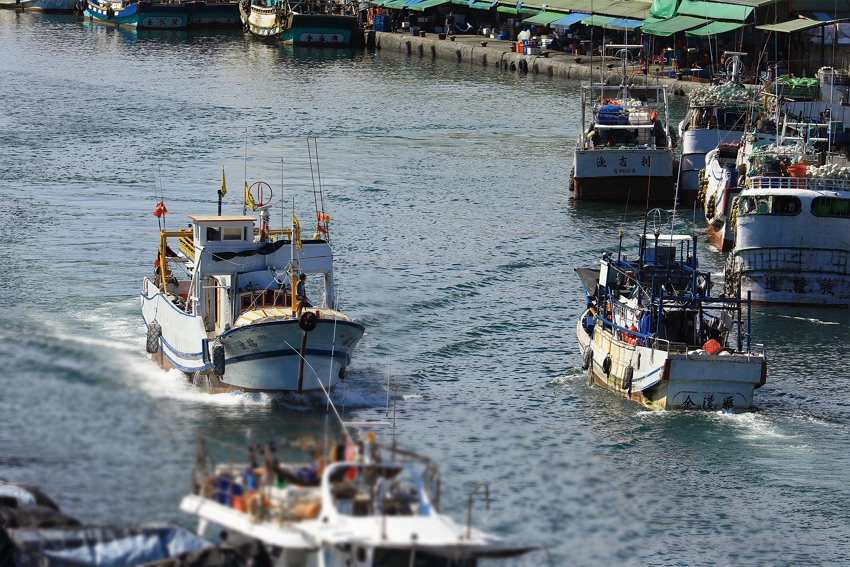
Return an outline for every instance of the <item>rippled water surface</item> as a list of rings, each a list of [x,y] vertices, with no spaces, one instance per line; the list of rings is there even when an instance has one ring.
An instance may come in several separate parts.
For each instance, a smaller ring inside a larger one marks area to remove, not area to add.
[[[284,49],[250,41],[241,34],[136,33],[81,24],[75,18],[0,11],[0,239],[5,264],[0,272],[0,476],[42,486],[69,513],[89,522],[166,520],[195,525],[177,506],[188,487],[197,433],[235,437],[250,427],[259,437],[292,439],[301,434],[321,434],[326,408],[317,398],[279,403],[263,395],[197,393],[178,374],[163,372],[146,358],[138,298],[141,281],[153,268],[158,228],[152,214],[157,186],[164,189],[169,226],[182,226],[188,214],[213,214],[222,165],[230,182],[224,212],[239,211],[243,171],[280,189],[280,159],[284,155],[285,197],[304,219],[314,215],[305,137],[318,137],[343,308],[367,327],[346,383],[333,397],[351,419],[384,419],[387,373],[398,378],[397,432],[400,445],[425,453],[442,464],[444,510],[464,522],[468,492],[480,481],[489,481],[494,506],[475,505],[476,523],[516,544],[547,545],[555,565],[838,565],[850,563],[850,393],[850,324],[847,310],[761,309],[753,314],[754,334],[769,356],[768,384],[756,392],[754,410],[737,413],[654,413],[586,384],[573,331],[584,300],[574,266],[588,265],[616,245],[617,229],[638,230],[642,210],[573,203],[565,188],[578,121],[576,83],[392,53]],[[703,263],[717,272],[723,259],[703,245]]]

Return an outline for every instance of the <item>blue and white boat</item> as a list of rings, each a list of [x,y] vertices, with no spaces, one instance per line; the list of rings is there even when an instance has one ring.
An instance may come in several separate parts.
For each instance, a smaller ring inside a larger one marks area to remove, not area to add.
[[[186,374],[195,385],[213,392],[230,391],[298,392],[333,388],[345,376],[354,349],[364,332],[364,327],[337,310],[333,274],[333,252],[327,239],[318,233],[310,240],[301,240],[298,227],[270,230],[268,206],[260,208],[261,227],[255,227],[257,219],[250,216],[189,216],[190,228],[176,231],[161,230],[155,279],[144,278],[140,304],[147,329],[147,349],[154,361],[166,369],[176,368]],[[187,276],[179,281],[174,272],[182,266]],[[169,239],[179,240],[179,253],[168,245]],[[301,290],[302,275],[310,278]],[[317,304],[300,299],[309,295]]]
[[[48,12],[67,13],[73,12],[77,8],[79,0],[0,0],[0,8],[19,9],[19,10]]]
[[[764,354],[751,351],[750,326],[750,301],[711,296],[711,274],[698,271],[695,236],[672,234],[656,224],[653,231],[639,233],[636,257],[627,258],[621,241],[616,255],[604,254],[598,267],[577,269],[586,292],[586,308],[577,322],[577,335],[582,354],[582,369],[587,371],[591,382],[652,409],[693,409],[714,410],[748,408],[752,406],[754,390],[766,382],[766,364]],[[651,212],[661,218],[664,211]]]
[[[144,1],[120,0],[86,0],[87,6],[84,12],[84,18],[95,23],[138,29],[186,29],[189,21],[189,10],[185,3],[172,4]]]

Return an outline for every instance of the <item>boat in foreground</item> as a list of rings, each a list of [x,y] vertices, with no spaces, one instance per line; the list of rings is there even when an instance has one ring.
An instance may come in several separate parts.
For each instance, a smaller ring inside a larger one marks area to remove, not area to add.
[[[739,161],[746,164],[747,175],[744,188],[734,202],[734,246],[726,267],[727,292],[741,297],[750,296],[755,303],[842,306],[850,305],[850,184],[850,169],[829,163],[817,168],[817,156],[812,156],[808,145],[798,143],[793,145],[746,146]]]
[[[147,350],[164,369],[175,368],[185,373],[195,385],[216,392],[238,390],[248,391],[287,392],[329,389],[345,376],[353,351],[365,329],[336,309],[333,273],[333,253],[329,241],[318,232],[311,240],[301,240],[297,221],[292,228],[270,230],[268,205],[260,207],[261,227],[255,227],[256,219],[250,216],[190,216],[190,227],[175,231],[161,230],[155,279],[144,279],[141,295],[142,314],[147,328]],[[306,294],[312,280],[318,280],[321,296],[318,305],[312,305]],[[178,281],[171,268],[185,267],[186,277]],[[326,234],[328,216],[319,213],[320,225]],[[177,252],[167,241],[178,240]]]
[[[576,270],[585,288],[587,306],[577,322],[577,335],[582,354],[582,369],[587,371],[592,382],[652,409],[739,409],[752,407],[754,390],[766,382],[766,363],[764,354],[751,351],[749,301],[711,296],[711,274],[698,271],[695,235],[663,234],[659,228],[648,234],[644,225],[635,259],[623,255],[622,236],[616,258],[609,252],[604,255],[598,268],[580,268]],[[746,310],[746,329],[742,323],[744,306]],[[667,214],[656,209],[655,216]]]
[[[472,496],[484,484],[479,484],[470,496],[468,518],[465,527],[440,511],[440,477],[438,464],[414,453],[380,445],[374,441],[374,433],[369,433],[357,445],[348,437],[332,449],[327,462],[314,451],[315,462],[283,464],[277,461],[274,445],[250,446],[241,459],[238,447],[201,438],[192,480],[192,494],[183,498],[180,509],[200,518],[199,534],[211,523],[265,543],[278,559],[278,565],[313,567],[375,567],[387,565],[433,567],[449,565],[473,567],[479,558],[500,558],[517,556],[535,549],[530,547],[506,547],[498,537],[472,528]],[[262,452],[262,464],[255,458]]]

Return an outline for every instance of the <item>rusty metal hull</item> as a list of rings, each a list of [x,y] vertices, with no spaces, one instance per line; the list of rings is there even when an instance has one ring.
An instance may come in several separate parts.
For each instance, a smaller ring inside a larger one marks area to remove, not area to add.
[[[651,409],[700,409],[710,411],[730,409],[746,409],[752,406],[754,390],[766,382],[766,361],[762,354],[734,354],[712,355],[685,351],[680,353],[629,344],[616,338],[611,331],[594,329],[592,336],[588,335],[581,323],[585,311],[577,326],[577,336],[583,353],[590,348],[593,355],[587,370],[590,382]],[[623,382],[626,370],[630,365],[633,369],[632,385]]]

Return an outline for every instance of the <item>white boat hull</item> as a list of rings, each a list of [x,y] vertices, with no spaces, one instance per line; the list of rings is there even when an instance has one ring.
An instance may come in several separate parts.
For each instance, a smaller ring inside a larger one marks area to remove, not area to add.
[[[587,371],[591,382],[652,409],[693,409],[714,410],[751,408],[754,390],[766,382],[766,365],[764,357],[758,354],[736,355],[717,355],[686,353],[678,354],[631,344],[618,340],[609,332],[594,329],[592,338],[584,329],[580,321],[590,313],[585,311],[577,326],[577,335],[583,354],[589,347],[594,355]],[[633,369],[632,387],[625,387],[623,378],[630,364]],[[610,357],[610,368],[605,373],[606,357]]]
[[[682,152],[680,160],[679,189],[678,193],[680,201],[687,203],[695,202],[699,189],[699,182],[698,175],[700,170],[706,167],[706,154],[716,148],[723,142],[730,142],[741,139],[743,133],[739,130],[709,129],[687,129],[682,134]]]
[[[196,385],[215,391],[230,391],[234,390],[280,392],[299,391],[299,369],[301,345],[304,333],[300,328],[297,319],[279,320],[236,327],[217,336],[205,331],[203,318],[182,312],[160,293],[149,295],[141,293],[143,319],[148,327],[156,320],[162,333],[153,359],[166,369],[175,368],[189,375]],[[333,388],[344,375],[353,351],[364,332],[363,326],[350,321],[319,319],[316,329],[307,334],[307,340],[301,390],[307,391]],[[216,376],[213,365],[213,350],[217,340],[224,347],[225,359],[224,373]],[[156,289],[151,283],[146,289]]]
[[[652,149],[648,148],[601,148],[599,149],[576,149],[574,156],[574,190],[576,200],[624,201],[631,200],[635,202],[646,199],[648,187],[650,189],[650,200],[672,202],[674,195],[673,153],[671,149],[665,148]]]

